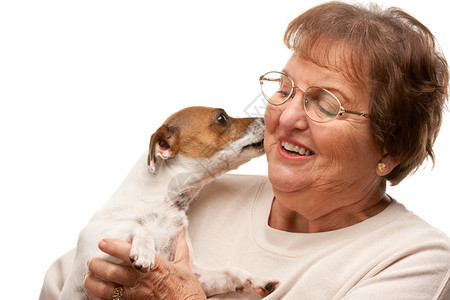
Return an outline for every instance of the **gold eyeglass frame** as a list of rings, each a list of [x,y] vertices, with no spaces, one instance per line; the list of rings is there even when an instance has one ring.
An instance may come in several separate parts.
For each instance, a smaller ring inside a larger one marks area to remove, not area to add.
[[[286,74],[282,72],[274,71],[270,71],[260,76],[259,81],[260,81],[261,89],[262,94],[265,100],[272,105],[277,106],[284,104],[295,96],[295,89],[298,89],[303,92],[302,100],[304,109],[307,115],[312,121],[320,123],[326,123],[331,121],[346,113],[352,114],[367,118],[371,118],[369,114],[361,112],[357,112],[345,109],[342,105],[340,100],[331,92],[324,88],[316,86],[310,86],[305,90],[298,86],[296,86],[294,81],[291,77]],[[314,119],[310,116],[306,107],[307,101],[305,96],[307,91],[311,88],[316,88],[320,89],[324,91],[330,95],[336,100],[339,105],[339,112],[332,118],[320,121]],[[267,99],[263,90],[263,81],[278,81],[274,79],[266,78],[264,77],[270,73],[274,73],[282,75],[288,78],[291,82],[291,90],[288,96],[280,103],[274,103]]]

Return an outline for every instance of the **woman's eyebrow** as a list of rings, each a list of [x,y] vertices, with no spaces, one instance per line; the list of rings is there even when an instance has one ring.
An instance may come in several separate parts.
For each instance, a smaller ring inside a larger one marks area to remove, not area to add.
[[[343,105],[346,103],[351,103],[351,102],[348,96],[339,89],[331,87],[322,87],[329,91],[338,98],[342,105]]]
[[[351,102],[348,96],[339,89],[334,87],[327,86],[323,86],[319,85],[318,87],[324,88],[325,89],[329,91],[338,98],[341,103],[342,104]],[[292,78],[292,76],[287,72],[285,68],[284,68],[280,71],[283,73],[287,75]],[[297,87],[297,81],[296,83],[294,79],[294,83]],[[310,86],[306,87],[307,88]]]

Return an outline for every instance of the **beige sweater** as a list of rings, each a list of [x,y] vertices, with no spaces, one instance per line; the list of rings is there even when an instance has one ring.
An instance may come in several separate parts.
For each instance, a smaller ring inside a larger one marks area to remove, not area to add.
[[[227,175],[204,188],[199,199],[189,211],[190,224],[189,231],[197,261],[206,266],[238,266],[261,276],[281,280],[281,285],[274,293],[264,299],[396,299],[450,299],[450,242],[449,238],[394,201],[381,213],[363,222],[343,229],[320,233],[302,234],[285,232],[269,228],[267,222],[273,196],[270,184],[265,176]],[[74,254],[74,250],[56,261],[47,273],[40,299],[56,300],[70,267]],[[221,295],[213,299],[259,299],[251,293]]]

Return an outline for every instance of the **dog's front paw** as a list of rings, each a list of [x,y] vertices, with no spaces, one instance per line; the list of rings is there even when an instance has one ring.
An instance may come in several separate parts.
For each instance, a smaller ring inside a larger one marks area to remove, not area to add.
[[[242,293],[246,290],[250,290],[258,294],[262,297],[264,297],[272,293],[279,285],[279,281],[275,280],[269,280],[261,278],[242,269],[232,267],[230,268],[210,269],[202,267],[198,265],[194,265],[195,270],[194,271],[208,297],[218,294],[222,294],[232,292]]]
[[[258,294],[262,297],[265,297],[270,294],[278,287],[279,283],[279,281],[275,280],[266,280],[258,278],[248,278],[245,282],[243,286],[240,286],[236,287],[236,292],[241,293],[244,291],[244,288],[251,288]]]
[[[132,264],[135,269],[141,272],[148,272],[155,263],[155,248],[153,243],[148,241],[144,242],[141,239],[141,242],[137,241],[138,240],[133,240],[129,258]]]
[[[141,255],[135,254],[137,255],[131,255],[131,253],[129,258],[132,263],[132,266],[137,270],[144,273],[150,271],[150,270],[153,265],[155,261],[154,255],[153,258],[152,258],[148,256]]]

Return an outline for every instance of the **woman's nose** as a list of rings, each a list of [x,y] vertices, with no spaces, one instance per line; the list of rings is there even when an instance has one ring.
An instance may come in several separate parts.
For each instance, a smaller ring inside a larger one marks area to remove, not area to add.
[[[300,129],[305,130],[308,126],[308,119],[304,109],[303,102],[303,90],[297,89],[295,94],[293,98],[286,102],[283,106],[283,111],[280,116],[280,125],[288,129]]]

